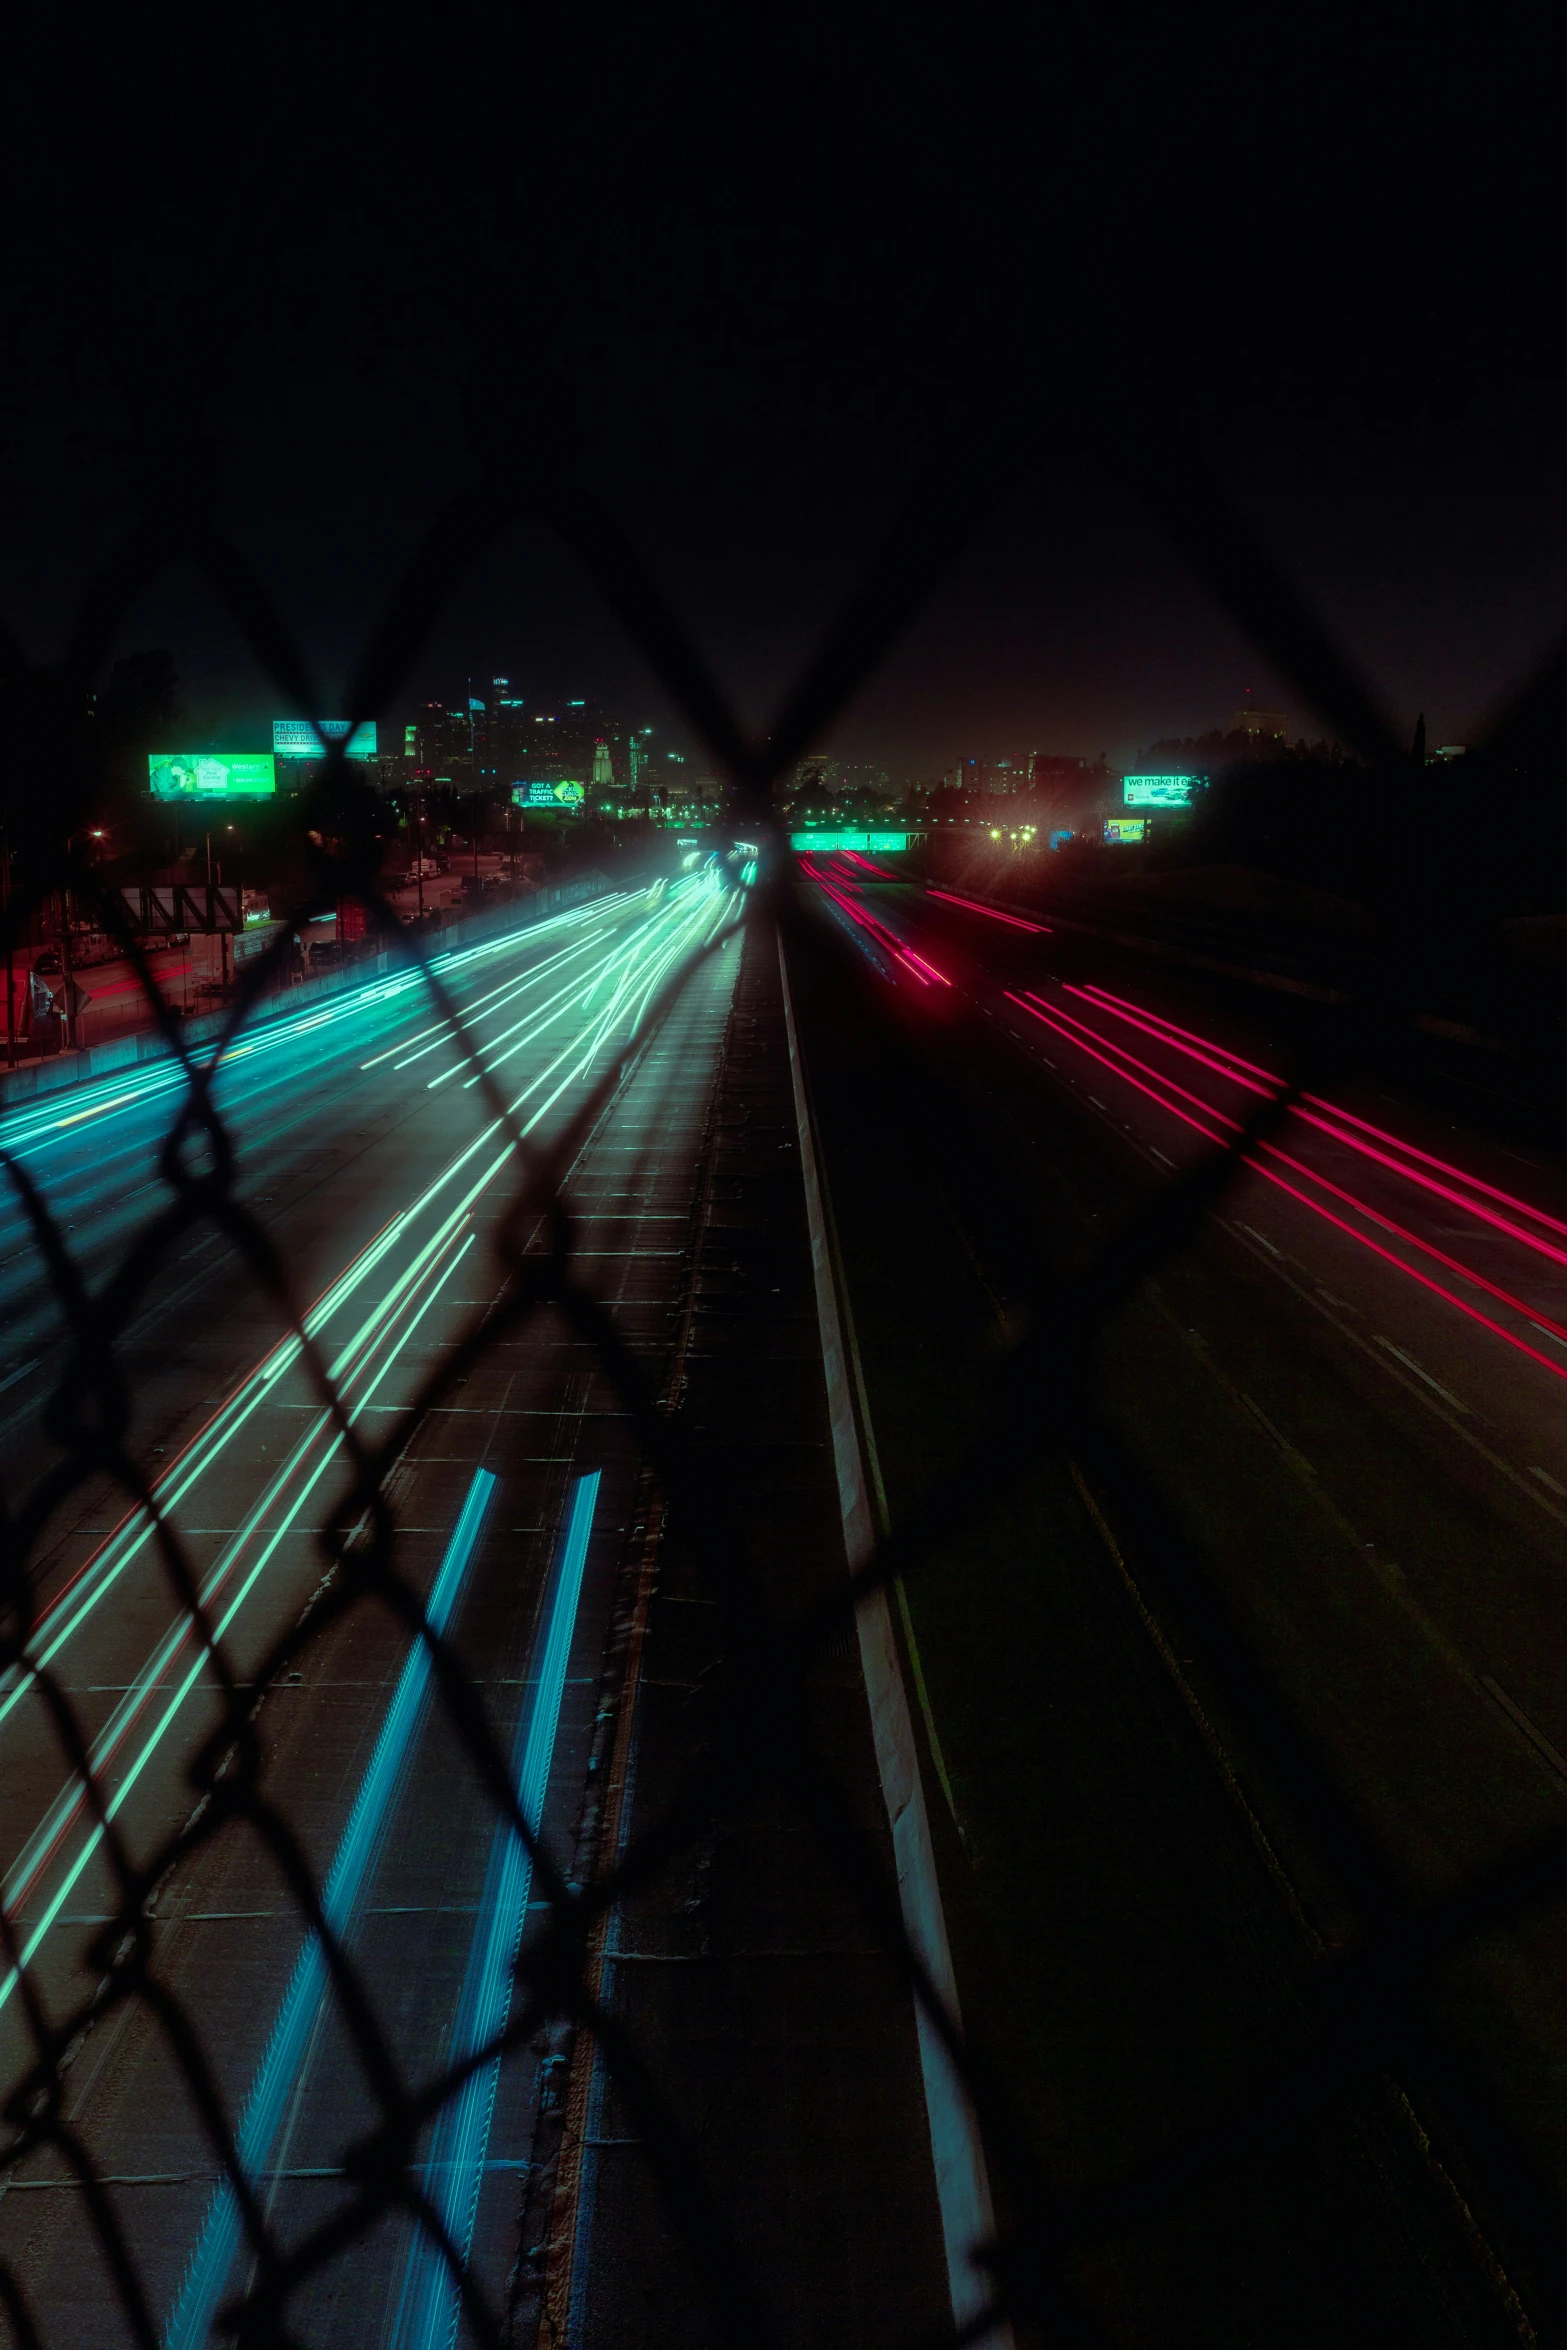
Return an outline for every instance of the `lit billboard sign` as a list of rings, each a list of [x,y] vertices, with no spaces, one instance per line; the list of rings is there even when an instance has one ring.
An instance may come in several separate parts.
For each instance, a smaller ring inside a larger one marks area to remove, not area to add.
[[[514,803],[524,807],[581,809],[585,798],[585,785],[579,780],[537,781],[516,784],[511,788]]]
[[[198,753],[153,752],[148,756],[151,796],[163,800],[204,800],[270,796],[276,793],[275,761],[272,754]]]
[[[1103,836],[1106,843],[1119,844],[1142,842],[1146,834],[1146,818],[1129,819],[1106,819],[1104,823]]]
[[[347,757],[368,759],[377,756],[376,721],[367,721],[354,725],[346,720],[275,719],[273,723],[273,750],[276,757],[312,759],[325,757],[328,745],[342,742]]]
[[[1173,774],[1127,774],[1123,780],[1123,804],[1129,807],[1185,808],[1191,806],[1199,779],[1191,775]]]

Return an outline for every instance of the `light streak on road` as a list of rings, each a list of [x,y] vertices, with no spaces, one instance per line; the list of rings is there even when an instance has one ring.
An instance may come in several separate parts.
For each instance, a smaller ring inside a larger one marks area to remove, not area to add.
[[[1567,1332],[1505,1290],[1269,1142],[1261,1141],[1239,1155],[1247,1167],[1321,1218],[1562,1381],[1567,1381],[1567,1365],[1550,1357],[1299,1188],[1265,1162],[1269,1157],[1288,1167],[1319,1189],[1351,1206],[1357,1214],[1391,1232],[1522,1315],[1533,1326],[1567,1343]],[[1098,1035],[1070,1016],[1005,990],[1006,998],[1210,1142],[1229,1147],[1240,1123],[1174,1083],[1107,1038]],[[1200,1118],[1169,1097],[1175,1093],[1204,1112]]]
[[[1539,1317],[1522,1299],[1468,1265],[1267,1139],[1259,1139],[1252,1148],[1281,1164],[1374,1223],[1516,1311],[1567,1346],[1567,1327]],[[1236,1135],[1242,1132],[1242,1124],[1113,1041],[1088,1028],[1069,1013],[1059,1010],[1057,1016],[1083,1037],[1090,1037],[1170,1093],[1177,1094]],[[1395,1163],[1374,1153],[1386,1166]],[[1248,1163],[1255,1164],[1255,1159],[1247,1153]]]
[[[591,1029],[590,1055],[595,1053],[623,1007],[629,988],[639,976],[648,976],[643,1001],[708,920],[710,907],[701,900],[717,893],[702,892],[694,906],[670,893],[661,911],[632,945],[610,951],[561,1009],[543,1018],[544,1006],[526,1038],[496,1056],[488,1068],[498,1068],[515,1056],[517,1051],[565,1018],[574,1007],[590,1007],[599,988],[613,975],[618,975],[610,1000],[595,1013]],[[479,1083],[479,1072],[465,1078],[465,1090]],[[721,899],[715,911],[721,916],[726,909],[726,899]],[[633,1017],[629,1032],[634,1035],[639,1021]],[[526,1093],[512,1105],[514,1109],[529,1097]]]
[[[1330,1138],[1497,1229],[1542,1256],[1567,1268],[1567,1252],[1502,1216],[1472,1194],[1479,1191],[1557,1232],[1567,1233],[1567,1226],[1494,1187],[1315,1096],[1304,1096],[1291,1113]],[[1203,1040],[1117,998],[1069,985],[1064,989],[1253,1093],[1278,1098],[1282,1082],[1260,1071],[1254,1076],[1236,1073],[1211,1056],[1218,1048],[1198,1049]],[[1436,1167],[1467,1188],[1460,1192],[1426,1174],[1425,1167]],[[1396,1158],[1362,1138],[1369,1133],[1401,1155]],[[1241,1071],[1250,1071],[1252,1064],[1240,1063]]]
[[[539,1035],[546,1032],[584,1000],[584,986],[591,986],[594,976],[623,955],[639,952],[640,938],[630,946],[616,946],[585,977],[580,972],[513,1024],[474,1048],[480,1069],[471,1072],[468,1055],[427,1081],[427,1090],[435,1091],[457,1076],[465,1076],[465,1085],[472,1085],[522,1052]],[[397,1068],[410,1065],[399,1061]],[[423,1052],[411,1058],[424,1058]]]
[[[390,1060],[396,1073],[410,1066],[480,1020],[494,1016],[541,983],[548,974],[581,955],[610,932],[611,925],[602,925],[559,949],[520,977],[508,978],[482,994],[463,1002],[457,1022],[444,1019],[403,1039],[359,1065],[365,1072]]]
[[[852,897],[847,886],[839,887],[816,870],[807,856],[801,861],[809,877],[850,920],[887,951],[925,987],[935,984],[951,987],[947,976],[908,946],[878,917],[872,914]]]
[[[432,1673],[430,1646],[418,1638],[409,1653],[322,1892],[323,1913],[330,1932],[340,1940],[348,1931],[384,1840],[399,1786],[426,1710]],[[254,2193],[280,2132],[306,2050],[330,1982],[321,1938],[312,1933],[302,1949],[240,2119],[236,2140],[241,2168]],[[164,2337],[166,2350],[204,2350],[242,2237],[242,2215],[231,2184],[223,2183],[213,2198]],[[476,1471],[425,1611],[432,1635],[441,1636],[449,1622],[479,1543],[497,1479],[482,1467]]]
[[[42,1608],[26,1662],[0,1678],[0,1728],[6,1722],[36,1669],[46,1668],[155,1535],[155,1521],[140,1509],[131,1512]],[[157,1511],[167,1518],[188,1497],[198,1480],[212,1468],[302,1352],[299,1341],[291,1332],[250,1372],[163,1473],[153,1490]],[[471,1141],[416,1198],[394,1215],[351,1261],[303,1316],[305,1333],[318,1340],[420,1218],[493,1138],[499,1127],[493,1122]],[[584,1069],[598,1049],[602,1019],[589,1023],[545,1071],[508,1106],[513,1115],[587,1037],[579,1066]],[[358,1351],[374,1333],[377,1313],[389,1310],[389,1297],[350,1336],[327,1370],[334,1382],[345,1375]],[[452,1216],[461,1216],[510,1157],[509,1148],[492,1161]],[[563,1089],[559,1086],[523,1130],[525,1138]],[[453,1219],[425,1247],[433,1249]]]
[[[928,884],[926,895],[1023,931],[1038,934],[1050,932],[1051,926],[1027,920]]]
[[[134,1071],[104,1079],[101,1085],[70,1089],[70,1107],[57,1106],[56,1099],[23,1107],[0,1121],[0,1146],[16,1155],[31,1154],[59,1139],[78,1139],[82,1125],[119,1112],[141,1107],[188,1084],[180,1059],[171,1053]],[[274,1054],[339,1024],[351,1023],[379,1011],[427,985],[424,967],[411,962],[406,968],[344,991],[302,1010],[281,1009],[255,1015],[221,1057],[221,1070],[264,1054]],[[497,957],[519,953],[551,935],[627,908],[633,893],[619,892],[601,896],[538,922],[518,926],[487,940],[430,957],[429,969],[445,982]],[[192,1047],[191,1058],[199,1066],[207,1065],[216,1049],[216,1040],[205,1040]]]
[[[530,1670],[531,1697],[520,1715],[513,1747],[513,1770],[519,1810],[535,1837],[541,1829],[601,1473],[594,1471],[575,1480],[561,1548]],[[510,2013],[515,1963],[526,1919],[532,1876],[532,1856],[508,1820],[496,1830],[449,2052],[451,2070],[466,2065],[503,2032]],[[499,2055],[469,2073],[434,2124],[427,2170],[431,2195],[449,2237],[465,2264],[470,2256],[500,2072]],[[450,2350],[461,2314],[457,2287],[437,2242],[421,2231],[411,2245],[387,2350]]]
[[[394,1216],[312,1310],[307,1329],[321,1335],[388,1252],[467,1169],[469,1182],[388,1289],[340,1344],[328,1368],[334,1386],[343,1389],[350,1426],[366,1408],[474,1238],[463,1230],[477,1202],[514,1156],[518,1144],[509,1136],[485,1157],[505,1121],[494,1120],[460,1152],[414,1202]],[[222,1638],[343,1445],[343,1434],[323,1407],[207,1578],[203,1602],[220,1598],[242,1564],[245,1547],[289,1496],[283,1516],[232,1591],[213,1630]],[[54,1661],[156,1534],[154,1519],[136,1511],[46,1609],[31,1651],[0,1700],[0,1726],[10,1717],[39,1669]],[[300,1353],[300,1341],[291,1334],[252,1372],[160,1482],[156,1506],[165,1517],[217,1461]],[[510,1107],[515,1112],[554,1078],[558,1080],[517,1131],[524,1141],[568,1089],[590,1071],[625,1001],[623,973],[620,993],[587,1020]],[[35,1890],[85,1808],[80,1783],[69,1780],[7,1874],[3,1905],[10,1917]],[[96,1773],[115,1758],[141,1717],[164,1692],[157,1685],[190,1638],[189,1620],[181,1612],[96,1742],[92,1761]],[[732,892],[705,885],[696,904],[666,909],[642,928],[645,960],[661,971],[694,928],[708,927],[725,913]],[[206,1659],[199,1652],[116,1787],[107,1811],[116,1817],[202,1677]],[[94,1825],[26,1933],[21,1964],[29,1964],[102,1840],[103,1827]],[[6,2005],[19,1977],[13,1969],[0,1984],[0,2009]]]
[[[80,1778],[68,1781],[7,1877],[3,1906],[21,1945],[20,1968],[12,1967],[0,1982],[1,2011],[105,1838],[106,1826],[116,1819],[208,1668],[203,1650],[187,1666],[165,1708],[118,1780],[105,1807],[105,1821],[94,1824],[31,1926],[24,1932],[17,1914],[86,1810],[86,1790]],[[322,1423],[297,1445],[287,1473],[310,1469],[281,1522],[273,1528],[212,1626],[214,1640],[229,1634],[240,1610],[342,1448],[338,1433],[312,1465],[308,1455]],[[165,1637],[159,1654],[139,1678],[93,1746],[89,1762],[95,1780],[100,1782],[139,1719],[165,1691],[156,1673],[167,1670],[194,1639],[189,1620],[182,1611]],[[414,1315],[347,1416],[351,1425],[363,1412],[472,1243],[468,1242],[451,1254]],[[222,1571],[223,1580],[239,1562],[244,1542],[261,1531],[267,1511],[282,1489],[279,1477],[252,1512]]]

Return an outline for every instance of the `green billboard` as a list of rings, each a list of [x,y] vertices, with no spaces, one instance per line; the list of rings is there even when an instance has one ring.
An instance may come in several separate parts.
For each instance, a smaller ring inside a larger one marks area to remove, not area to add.
[[[546,780],[513,784],[511,797],[516,804],[529,808],[563,807],[579,811],[585,802],[585,786],[580,780]]]
[[[342,742],[346,757],[368,759],[377,757],[377,725],[373,720],[353,724],[346,720],[275,719],[273,723],[273,752],[279,758],[324,759],[329,744]]]
[[[1185,808],[1191,806],[1201,778],[1188,774],[1126,774],[1123,779],[1123,804],[1129,807]]]
[[[151,796],[161,800],[213,800],[276,795],[275,761],[272,754],[154,752],[148,756]]]

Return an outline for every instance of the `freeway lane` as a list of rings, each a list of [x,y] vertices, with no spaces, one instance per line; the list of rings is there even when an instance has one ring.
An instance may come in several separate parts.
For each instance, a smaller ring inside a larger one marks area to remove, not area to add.
[[[234,1071],[231,1097],[249,1183],[275,1186],[273,1231],[313,1304],[308,1325],[356,1422],[371,1435],[405,1404],[502,1279],[488,1243],[517,1179],[515,1155],[446,1036],[408,991],[348,1009],[322,1049],[277,1043]],[[341,1446],[293,1340],[216,1249],[162,1266],[125,1346],[146,1424],[166,1445],[160,1498],[186,1546],[240,1682],[269,1642],[297,1619],[323,1574],[316,1534],[344,1480]],[[481,1458],[501,1480],[453,1622],[493,1683],[501,1731],[527,1679],[534,1618],[573,1477],[597,1473],[604,1483],[575,1626],[584,1666],[563,1683],[560,1756],[580,1766],[592,1683],[635,1477],[614,1399],[559,1327],[514,1332],[427,1424],[394,1475],[402,1567],[419,1589],[434,1589]],[[134,1516],[109,1530],[107,1493],[86,1491],[54,1532],[33,1648],[84,1724],[126,1845],[143,1855],[191,1813],[187,1761],[213,1718],[210,1684],[147,1528]],[[581,919],[496,953],[465,979],[484,1057],[521,1127],[549,1134],[633,1030],[661,976],[731,918],[737,899],[713,874],[679,888],[583,909]],[[583,1274],[620,1307],[627,1337],[656,1360],[664,1341],[729,983],[728,949],[711,960],[592,1138],[576,1172]],[[0,1833],[8,1905],[35,1991],[57,2015],[92,1987],[91,1930],[113,1899],[103,1838],[76,1798],[29,1679],[0,1687]],[[364,1904],[418,1923],[393,2022],[399,2057],[421,2070],[446,2057],[454,2000],[430,1989],[444,1970],[460,1985],[493,1837],[460,1754],[435,1718],[412,1741],[419,1761],[387,1812],[389,1884],[371,1868]],[[252,2083],[300,1940],[275,1863],[242,1831],[219,1840],[159,1892],[170,1961],[236,2108]],[[163,2043],[145,2015],[124,2010],[90,2035],[72,2083],[76,2122],[115,2175],[178,2181],[165,2217],[142,2229],[152,2302],[166,2314],[197,2242],[213,2169]],[[299,1683],[268,1701],[272,1788],[324,1878],[405,1660],[399,1627],[362,1609],[308,1654]],[[105,2284],[43,2156],[31,2181],[12,2184],[0,2236],[65,2322],[59,2340],[107,2339]],[[87,1155],[149,1161],[168,1092],[101,1107]],[[288,2146],[309,2129],[309,2081],[326,2080],[322,2121],[343,2141],[345,2059],[324,2031],[289,2089]],[[82,1215],[95,1180],[39,1122],[22,1139],[46,1181]],[[9,1975],[0,1990],[0,2046],[11,2079],[26,2055],[22,2006]],[[302,1129],[320,1144],[358,1118],[363,1147],[327,1169],[299,1162]],[[89,1222],[84,1245],[108,1254],[115,1244]],[[25,1422],[10,1433],[14,1458],[26,1460]],[[112,1187],[100,1218],[123,1230]]]
[[[1380,1863],[1405,1890],[1433,1889],[1562,1821],[1567,1804],[1567,1666],[1563,1246],[1567,1185],[1559,1169],[1365,1080],[1327,1083],[1255,1152],[1207,1228],[1124,1306],[1097,1351],[1097,1399],[1128,1472],[1097,1495],[1105,1520],[1267,1831],[1315,1928],[1329,1943],[1352,1937],[1364,1912],[1354,1884],[1324,1858],[1248,1742],[1159,1563],[1175,1523],[1284,1701],[1306,1722]],[[926,1370],[929,1342],[899,1323],[887,1248],[863,1212],[856,1239],[869,1316],[895,1325],[870,1390],[894,1429],[915,1425],[910,1394],[925,1378],[949,1400],[906,1444],[904,1506],[972,1420],[997,1337],[1018,1310],[1019,1236],[1047,1262],[1069,1263],[1254,1106],[1296,1055],[1254,999],[1040,929],[870,878],[837,865],[821,908],[874,970],[912,1048],[931,1043],[929,1099],[905,1111],[890,1154],[936,1158],[928,1248],[938,1260],[949,1222],[983,1278],[978,1320]],[[1560,2176],[1567,2140],[1551,2083],[1567,2055],[1567,1939],[1559,1909],[1491,1942],[1444,1996],[1448,2032],[1484,2090],[1460,2096],[1456,2072],[1420,2084],[1421,2111],[1506,2255],[1548,2309],[1563,2297],[1560,2213],[1531,2211],[1520,2179]],[[925,1600],[936,1729],[981,1785],[988,1728],[974,1721],[965,1679],[1011,1672],[978,1627]],[[1029,1844],[995,1815],[966,1818],[966,1831],[1008,1872],[1023,1868]],[[1042,1922],[1031,1914],[1021,1966],[1032,1976]],[[954,1058],[971,1060],[956,1108],[948,1094]],[[858,1126],[839,1168],[868,1146]],[[921,1241],[900,1219],[904,1255]]]
[[[1307,1285],[1320,1316],[1375,1359],[1436,1424],[1472,1449],[1487,1484],[1510,1488],[1502,1507],[1554,1551],[1567,1513],[1567,1174],[1544,1163],[1524,1166],[1486,1136],[1460,1135],[1421,1104],[1388,1098],[1381,1089],[1340,1085],[1298,1103],[1281,1131],[1258,1143],[1225,1203],[1225,1221],[1262,1262]],[[940,893],[847,887],[832,879],[838,898],[921,958],[927,996],[938,979],[973,995],[1030,1060],[1157,1169],[1191,1165],[1283,1087],[1291,1059],[1248,1018],[1216,1013],[1200,994],[1105,955],[1102,976],[1087,976],[1081,944],[1062,949],[1042,923],[1029,934],[1013,913]],[[1567,1713],[1558,1722],[1567,1752]]]
[[[72,1252],[88,1278],[116,1262],[130,1233],[160,1196],[158,1159],[184,1079],[172,1056],[84,1086],[70,1088],[0,1113],[0,1145],[39,1187],[52,1214],[72,1236]],[[405,1110],[413,1096],[407,1087],[378,1088],[360,1083],[362,1062],[425,1013],[426,991],[418,970],[411,967],[294,1010],[266,1002],[226,1055],[214,1089],[217,1105],[241,1142],[248,1180],[277,1165],[281,1147],[346,1088],[373,1116],[382,1103]],[[500,929],[492,939],[433,958],[432,967],[460,1009],[470,1004],[479,1015],[545,961],[627,915],[641,893],[604,891],[591,903],[538,923]],[[27,1374],[30,1348],[49,1341],[57,1314],[22,1204],[9,1184],[0,1198],[0,1310],[7,1339],[0,1394]],[[198,1061],[212,1048],[197,1046]]]

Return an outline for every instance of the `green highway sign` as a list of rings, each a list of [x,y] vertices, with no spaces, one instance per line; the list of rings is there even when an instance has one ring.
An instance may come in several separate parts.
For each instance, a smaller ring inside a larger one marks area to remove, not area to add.
[[[905,850],[913,838],[920,837],[905,831],[874,831],[856,829],[832,831],[806,831],[790,833],[790,845],[793,850],[804,853],[852,850],[874,853],[897,853]]]

